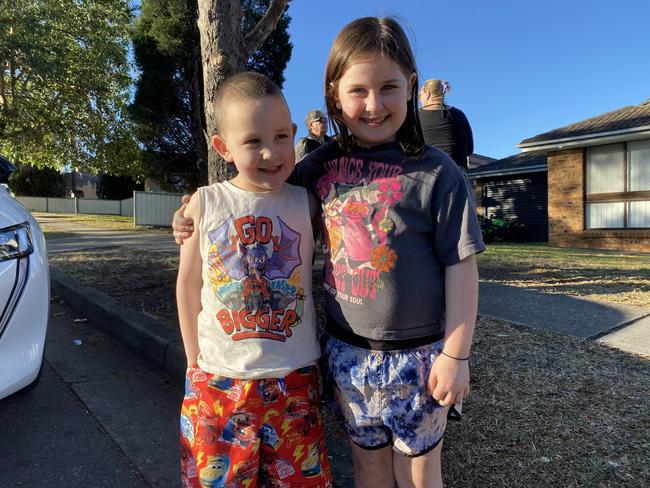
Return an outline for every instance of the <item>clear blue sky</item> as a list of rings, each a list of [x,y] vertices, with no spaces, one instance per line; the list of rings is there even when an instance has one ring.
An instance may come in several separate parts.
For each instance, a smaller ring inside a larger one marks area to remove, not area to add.
[[[310,108],[324,108],[322,89],[324,69],[329,48],[339,30],[350,21],[361,16],[397,16],[410,33],[419,69],[420,82],[430,78],[447,79],[453,88],[446,102],[465,111],[473,128],[476,153],[499,159],[520,152],[516,146],[523,139],[627,105],[636,105],[650,98],[650,0],[460,0],[454,1],[422,0],[292,0],[289,10],[292,21],[290,27],[293,54],[285,72],[284,91],[300,136],[305,135],[304,116]]]

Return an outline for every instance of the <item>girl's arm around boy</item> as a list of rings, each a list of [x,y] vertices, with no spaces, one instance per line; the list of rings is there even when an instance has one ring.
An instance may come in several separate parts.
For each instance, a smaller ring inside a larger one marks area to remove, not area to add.
[[[438,356],[433,364],[429,378],[429,391],[439,404],[444,406],[458,403],[469,394],[469,369],[468,362],[477,313],[478,303],[478,273],[475,255],[473,254],[456,264],[446,267],[445,274],[445,288],[446,326],[443,353]]]
[[[185,238],[184,245],[180,247],[180,260],[176,291],[180,328],[187,359],[188,366],[193,365],[198,357],[199,351],[197,322],[199,313],[201,310],[202,266],[200,252],[200,232],[193,232],[189,237]],[[186,217],[191,217],[194,222],[198,222],[198,193],[194,193],[184,212]]]

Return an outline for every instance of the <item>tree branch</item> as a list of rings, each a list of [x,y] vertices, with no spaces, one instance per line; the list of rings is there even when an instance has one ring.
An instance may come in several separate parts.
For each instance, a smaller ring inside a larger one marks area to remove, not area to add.
[[[3,61],[0,65],[1,72],[0,73],[0,112],[6,111],[5,81],[4,83],[5,75],[5,62]]]
[[[278,21],[286,9],[289,0],[272,0],[265,14],[259,22],[249,32],[245,34],[243,45],[245,59],[249,58],[263,43],[274,29]]]

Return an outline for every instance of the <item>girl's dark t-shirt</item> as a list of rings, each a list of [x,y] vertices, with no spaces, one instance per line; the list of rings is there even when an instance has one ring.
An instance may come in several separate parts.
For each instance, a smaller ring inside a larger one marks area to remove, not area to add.
[[[419,115],[425,143],[438,148],[445,152],[461,167],[468,169],[467,157],[473,153],[474,147],[472,131],[469,123],[464,113],[460,110],[454,107],[447,107],[440,110],[431,110],[419,109]]]
[[[445,268],[485,249],[477,218],[474,201],[466,178],[454,162],[442,151],[427,145],[422,159],[408,159],[395,143],[386,143],[370,149],[358,148],[342,154],[335,141],[324,145],[308,155],[297,165],[290,182],[305,187],[320,199],[322,207],[328,255],[325,260],[324,281],[326,293],[326,310],[331,326],[374,341],[402,341],[435,336],[444,332],[445,285]]]

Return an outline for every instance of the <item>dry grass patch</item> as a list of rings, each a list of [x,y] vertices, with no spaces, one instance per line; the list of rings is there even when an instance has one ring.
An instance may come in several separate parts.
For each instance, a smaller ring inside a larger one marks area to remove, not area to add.
[[[89,214],[62,214],[33,212],[38,221],[40,216],[46,217],[47,221],[39,224],[45,232],[57,232],[59,228],[58,223],[67,223],[80,224],[87,227],[106,230],[131,231],[137,232],[142,231],[152,232],[153,231],[159,231],[166,234],[171,235],[170,229],[151,226],[134,226],[134,217],[113,215]]]
[[[603,345],[543,331],[513,326],[505,322],[482,318],[478,324],[471,362],[473,392],[464,407],[464,421],[450,424],[443,453],[446,487],[645,487],[650,476],[650,401],[650,361],[608,348]],[[64,272],[105,292],[124,304],[155,316],[173,326],[177,324],[174,291],[177,262],[176,256],[118,248],[52,255],[49,261]],[[349,466],[342,455],[335,455],[333,462],[340,481],[349,475]],[[340,431],[330,430],[330,435],[339,436],[335,445],[345,447]],[[316,300],[319,317],[323,316],[323,300]],[[322,287],[316,286],[316,295],[322,297]],[[336,467],[337,460],[346,466]]]
[[[443,451],[449,486],[564,487],[644,487],[650,473],[650,440],[647,435],[650,430],[650,362],[598,344],[534,329],[518,327],[497,320],[481,319],[478,324],[471,363],[473,391],[465,406],[463,423],[451,425],[447,435],[449,450]]]
[[[99,249],[50,254],[49,263],[72,277],[103,292],[128,306],[153,316],[174,327],[178,326],[175,292],[175,285],[178,266],[178,256],[161,253],[155,253],[122,247],[110,247]]]
[[[517,244],[491,244],[486,251],[478,256],[479,272],[482,280],[533,289],[543,292],[578,296],[605,302],[622,304],[650,308],[650,254],[616,252],[599,250],[550,248],[545,245]]]

